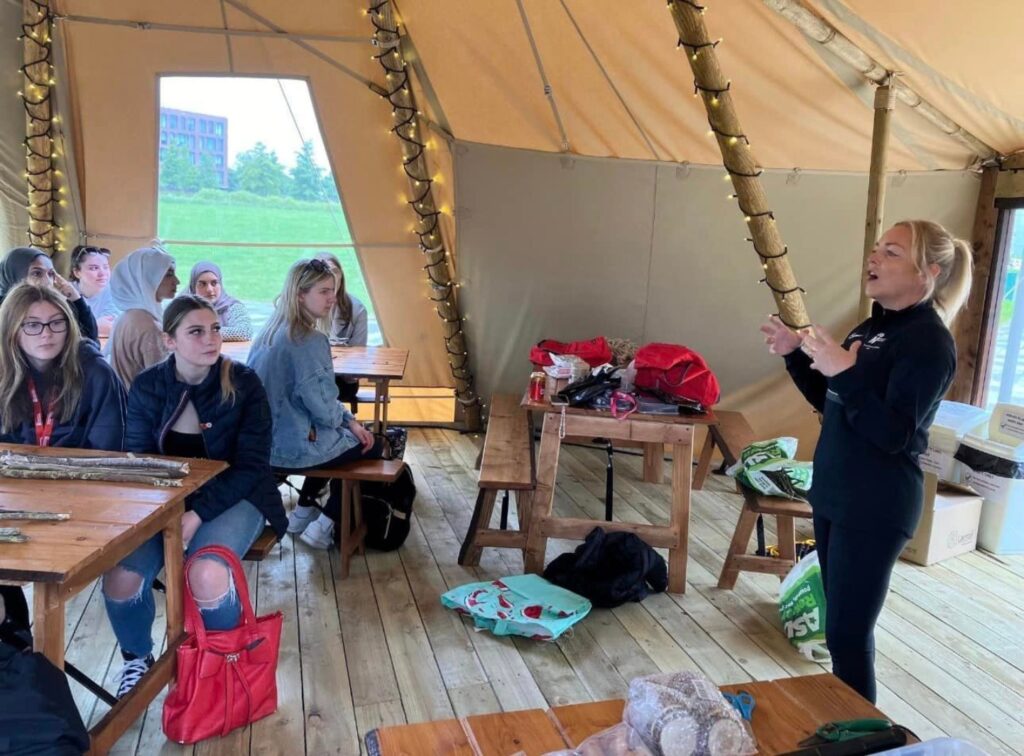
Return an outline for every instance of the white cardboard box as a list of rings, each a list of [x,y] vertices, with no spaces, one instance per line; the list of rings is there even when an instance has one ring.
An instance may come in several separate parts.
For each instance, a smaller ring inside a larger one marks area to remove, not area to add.
[[[925,566],[975,550],[982,507],[982,498],[965,490],[945,485],[940,489],[935,474],[925,474],[925,499],[922,517],[914,536],[901,553],[901,559]]]

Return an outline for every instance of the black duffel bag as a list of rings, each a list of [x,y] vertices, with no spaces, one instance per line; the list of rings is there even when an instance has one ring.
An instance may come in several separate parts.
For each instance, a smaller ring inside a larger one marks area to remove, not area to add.
[[[415,481],[410,467],[406,466],[394,483],[368,482],[361,483],[362,514],[367,530],[364,542],[366,546],[381,551],[391,551],[397,549],[404,543],[410,532],[412,511],[416,493]]]

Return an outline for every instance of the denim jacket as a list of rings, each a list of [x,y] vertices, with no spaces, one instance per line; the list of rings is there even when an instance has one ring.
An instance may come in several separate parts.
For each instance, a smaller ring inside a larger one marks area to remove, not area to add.
[[[320,465],[337,457],[358,444],[356,437],[344,426],[354,417],[339,401],[328,337],[320,332],[312,332],[299,342],[291,341],[286,327],[282,327],[268,344],[261,333],[254,343],[247,362],[261,379],[267,391],[273,419],[273,442],[270,462],[276,467],[299,469]]]

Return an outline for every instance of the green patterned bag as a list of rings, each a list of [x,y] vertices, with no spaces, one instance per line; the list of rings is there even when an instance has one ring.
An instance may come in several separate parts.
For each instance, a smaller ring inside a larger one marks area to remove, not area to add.
[[[731,476],[735,477],[744,485],[764,495],[779,496],[795,500],[806,501],[811,486],[813,466],[811,462],[798,461],[794,459],[797,446],[797,439],[792,437],[781,437],[751,444],[742,451],[739,460],[726,472]]]
[[[797,563],[785,578],[780,588],[779,611],[783,629],[788,638],[801,654],[811,661],[824,662],[830,659],[825,639],[826,602],[817,551],[807,555]]]

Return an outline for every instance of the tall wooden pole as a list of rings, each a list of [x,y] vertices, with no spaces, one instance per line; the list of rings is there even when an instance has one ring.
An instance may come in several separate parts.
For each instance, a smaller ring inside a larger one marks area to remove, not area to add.
[[[29,219],[28,238],[31,245],[52,255],[57,245],[54,214],[56,187],[54,176],[54,142],[52,128],[52,108],[51,97],[53,81],[52,51],[51,47],[52,17],[48,0],[24,0],[22,33],[23,45],[23,88],[20,93],[26,114],[26,172]]]
[[[693,0],[669,0],[668,5],[679,35],[679,46],[684,50],[694,76],[695,95],[701,96],[708,115],[710,127],[716,138],[742,213],[750,231],[750,238],[764,270],[763,282],[772,290],[780,317],[790,328],[801,328],[810,324],[800,288],[788,261],[788,251],[783,243],[759,177],[762,172],[755,160],[747,137],[742,130],[730,92],[730,83],[723,74],[715,50],[717,42],[710,40],[703,18],[704,8]]]
[[[416,215],[416,232],[426,261],[424,267],[428,277],[436,312],[443,322],[444,338],[448,360],[455,383],[456,398],[464,410],[466,427],[471,430],[479,429],[481,422],[481,405],[475,391],[464,327],[464,319],[460,312],[457,296],[457,285],[451,277],[452,261],[441,234],[439,222],[440,211],[432,194],[432,180],[425,154],[425,142],[418,123],[418,111],[409,80],[407,65],[402,51],[400,34],[391,0],[379,0],[369,7],[368,15],[374,27],[373,43],[381,51],[376,57],[385,71],[386,88],[374,86],[373,90],[389,101],[393,125],[392,131],[400,141],[403,157],[402,167],[407,177],[411,198],[409,205]]]
[[[896,79],[891,74],[886,84],[877,88],[875,92],[873,130],[867,201],[860,298],[858,311],[860,320],[865,320],[870,316],[872,301],[865,293],[863,285],[867,270],[868,259],[882,231],[887,183],[887,167],[888,145],[891,128],[891,118],[896,100]]]

